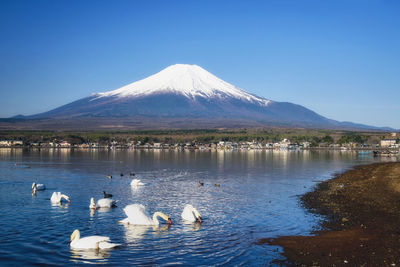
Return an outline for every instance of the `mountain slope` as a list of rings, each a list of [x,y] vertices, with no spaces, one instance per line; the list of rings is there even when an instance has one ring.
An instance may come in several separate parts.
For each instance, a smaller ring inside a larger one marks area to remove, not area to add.
[[[26,117],[32,119],[77,120],[84,121],[85,118],[98,118],[97,122],[99,126],[107,118],[127,122],[131,117],[131,121],[148,123],[149,119],[155,121],[179,121],[179,127],[185,126],[185,120],[188,125],[193,125],[193,118],[202,123],[200,127],[205,127],[209,124],[215,126],[215,121],[221,122],[223,127],[228,127],[240,121],[240,125],[255,126],[265,125],[325,128],[361,128],[366,129],[370,126],[351,124],[344,124],[324,117],[302,106],[285,102],[276,102],[249,93],[222,80],[196,65],[175,64],[149,77],[112,91],[95,94],[41,114]],[[177,127],[171,123],[170,128]]]

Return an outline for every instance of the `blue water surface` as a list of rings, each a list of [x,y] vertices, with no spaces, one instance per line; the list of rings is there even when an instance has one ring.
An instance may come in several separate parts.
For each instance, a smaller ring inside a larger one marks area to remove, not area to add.
[[[194,266],[246,265],[270,265],[274,259],[282,259],[280,247],[255,244],[260,238],[308,234],[318,226],[319,218],[305,211],[299,201],[299,196],[312,189],[318,181],[329,179],[336,173],[341,172],[355,165],[390,159],[381,159],[346,151],[272,151],[268,150],[238,151],[185,151],[163,150],[112,150],[56,149],[29,150],[24,149],[0,149],[0,264],[24,266],[44,264],[58,266],[93,263],[116,266],[131,265],[190,265]],[[158,227],[125,226],[117,222],[125,217],[123,207],[135,203],[143,204],[151,215],[156,211],[164,212],[172,218],[173,225],[162,224]],[[122,244],[118,248],[107,251],[71,251],[69,245],[70,236],[74,229],[79,229],[82,237],[90,235],[108,235],[112,242]],[[114,199],[118,200],[118,207],[111,210],[91,212],[89,208],[89,198],[101,199],[103,190],[114,195]],[[199,210],[203,219],[203,224],[185,224],[180,216],[185,204],[191,204]],[[59,191],[71,197],[71,205],[51,205],[49,198],[53,191]],[[132,179],[129,172],[134,172],[137,178],[148,184],[144,187],[131,188],[130,183]],[[33,182],[46,184],[47,189],[32,196],[31,187]],[[199,180],[205,184],[201,187],[197,186]],[[108,179],[106,174],[111,174],[114,178]],[[217,188],[214,183],[221,183]]]

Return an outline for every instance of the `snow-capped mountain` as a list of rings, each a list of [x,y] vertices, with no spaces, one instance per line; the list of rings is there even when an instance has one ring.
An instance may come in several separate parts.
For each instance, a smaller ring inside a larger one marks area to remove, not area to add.
[[[57,120],[57,124],[67,125],[67,121],[74,123],[78,121],[84,125],[88,122],[99,127],[106,127],[112,123],[121,128],[133,128],[137,127],[146,128],[196,128],[219,127],[286,126],[324,128],[376,128],[373,127],[349,123],[343,123],[328,119],[302,106],[290,103],[273,101],[249,93],[220,79],[197,65],[175,64],[153,75],[115,90],[101,93],[97,93],[47,112],[25,117],[25,119]]]
[[[118,89],[98,94],[98,98],[109,97],[114,96],[119,98],[132,97],[142,97],[154,94],[165,94],[170,93],[179,94],[191,99],[198,97],[209,98],[223,98],[228,97],[235,98],[240,100],[267,106],[270,101],[266,99],[250,94],[220,79],[197,65],[180,64],[176,64],[166,68],[163,70],[142,80],[130,84]]]

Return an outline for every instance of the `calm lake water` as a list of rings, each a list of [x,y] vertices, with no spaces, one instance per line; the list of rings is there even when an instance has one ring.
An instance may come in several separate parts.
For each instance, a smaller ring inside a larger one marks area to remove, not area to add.
[[[272,260],[281,258],[279,247],[254,244],[258,239],[283,235],[307,234],[317,227],[319,218],[306,212],[300,205],[299,195],[311,190],[318,180],[324,180],[355,165],[390,159],[386,158],[373,158],[372,154],[358,154],[354,152],[328,151],[214,151],[120,150],[90,150],[48,149],[42,150],[0,149],[0,265],[36,265],[43,264],[63,266],[70,264],[98,263],[119,266],[128,264],[139,265],[194,265],[198,266],[221,265],[269,265]],[[160,210],[172,218],[173,224],[169,227],[163,223],[159,228],[127,226],[116,223],[126,217],[122,210],[127,204],[142,203],[150,214]],[[108,235],[113,242],[122,244],[119,248],[105,252],[71,252],[69,245],[70,236],[74,229],[80,229],[82,238],[89,235]],[[114,195],[114,199],[118,200],[118,207],[108,211],[97,211],[93,213],[88,209],[90,197],[101,198],[103,190]],[[203,224],[184,224],[180,215],[186,203],[196,206],[203,218]],[[60,191],[71,198],[71,205],[52,206],[49,199],[53,191]],[[136,172],[136,177],[149,185],[137,189],[131,188],[129,172]],[[36,196],[31,196],[31,186],[34,181],[46,184],[47,190],[37,192]],[[198,187],[198,179],[205,183],[203,187]],[[112,174],[112,179],[107,179],[106,174]],[[214,183],[220,183],[221,187],[215,187]]]

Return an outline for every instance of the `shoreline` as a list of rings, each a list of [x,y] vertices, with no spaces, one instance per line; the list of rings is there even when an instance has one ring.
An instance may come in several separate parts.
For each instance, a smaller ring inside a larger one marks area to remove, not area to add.
[[[282,255],[287,259],[282,261],[276,261],[277,264],[292,266],[400,266],[400,162],[391,162],[389,163],[376,163],[357,166],[350,170],[337,175],[333,178],[317,185],[313,191],[307,193],[301,197],[302,204],[308,211],[322,216],[324,220],[320,222],[321,230],[315,231],[309,236],[283,236],[272,239],[266,238],[259,240],[257,244],[279,245],[284,249]]]
[[[204,148],[200,147],[181,148],[169,147],[162,148],[154,147],[137,147],[123,146],[113,147],[107,146],[89,147],[85,147],[73,146],[67,147],[31,146],[27,146],[0,146],[0,148],[19,149],[55,149],[53,150],[62,149],[73,149],[96,150],[100,149],[105,150],[219,150],[223,151],[248,150],[254,150],[277,151],[345,151],[364,152],[373,153],[374,151],[383,152],[389,152],[393,154],[393,155],[400,154],[400,148],[372,148],[368,147],[358,148],[341,148],[319,147],[295,148],[234,148],[230,149],[224,148],[212,148],[208,147]]]

